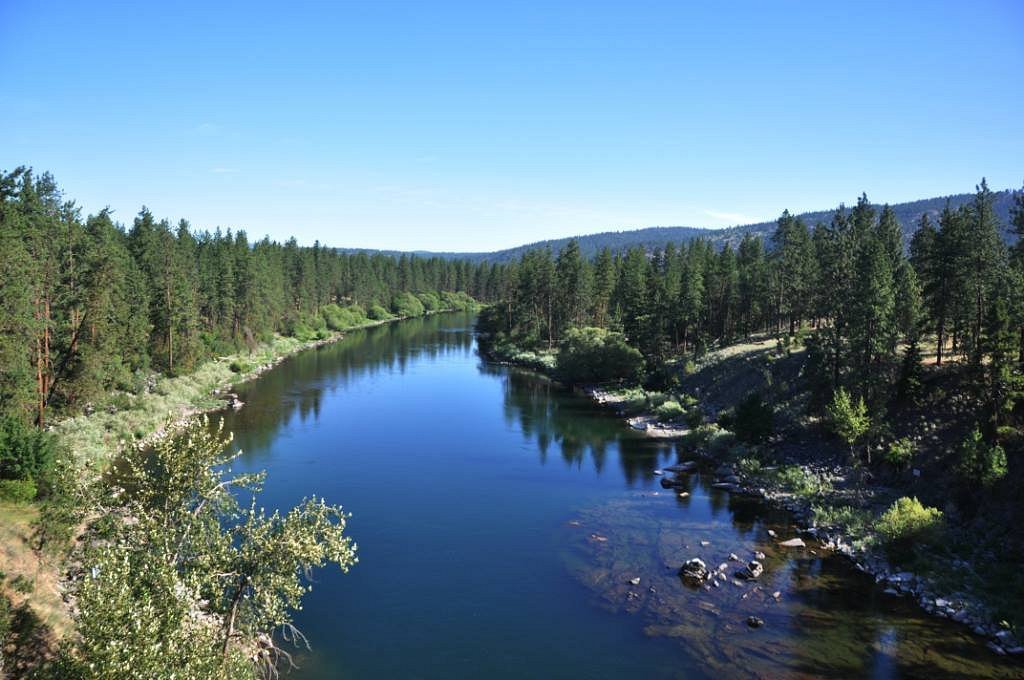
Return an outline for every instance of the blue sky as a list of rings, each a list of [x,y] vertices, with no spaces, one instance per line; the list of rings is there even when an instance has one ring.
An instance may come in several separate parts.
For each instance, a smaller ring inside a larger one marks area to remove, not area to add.
[[[895,202],[971,190],[983,174],[994,188],[1020,187],[1024,177],[1024,2],[797,3],[497,2],[52,3],[39,0],[2,0],[0,9],[0,170],[23,164],[50,171],[87,213],[109,205],[127,223],[144,203],[160,217],[189,219],[197,228],[245,228],[251,236],[296,237],[304,243],[404,249],[489,250],[552,237],[655,225],[723,226],[849,202],[864,190],[873,201]]]

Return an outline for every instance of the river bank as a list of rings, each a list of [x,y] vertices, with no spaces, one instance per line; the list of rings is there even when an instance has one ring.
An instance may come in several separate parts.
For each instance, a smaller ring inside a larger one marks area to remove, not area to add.
[[[838,461],[838,456],[826,457],[827,463],[760,463],[764,460],[785,462],[784,437],[776,435],[759,447],[747,447],[738,442],[732,432],[714,423],[715,416],[736,404],[699,402],[689,417],[669,408],[670,418],[659,416],[660,404],[683,397],[677,394],[649,393],[639,387],[607,389],[588,385],[576,388],[596,404],[613,410],[635,432],[645,437],[679,442],[679,466],[655,471],[666,489],[677,486],[676,481],[699,468],[714,475],[714,487],[726,492],[755,497],[768,504],[791,512],[799,528],[801,548],[832,551],[851,560],[857,569],[874,578],[878,588],[890,596],[911,598],[925,613],[961,624],[980,637],[995,654],[1024,657],[1024,644],[1006,617],[1007,603],[1001,599],[998,586],[978,592],[968,584],[968,576],[978,574],[972,561],[929,552],[927,566],[900,564],[888,556],[874,524],[881,513],[900,495],[887,485],[874,482],[862,469]],[[518,365],[550,375],[554,372],[554,354],[517,353],[496,357],[503,363]],[[807,423],[798,426],[806,448],[826,449],[833,447]],[[706,361],[696,370],[714,369],[714,361]]]
[[[84,486],[98,478],[127,447],[145,448],[192,417],[245,406],[233,391],[277,367],[288,358],[338,342],[351,332],[451,311],[446,309],[427,312],[419,317],[397,317],[360,324],[315,340],[305,341],[279,335],[247,352],[224,356],[205,362],[188,374],[172,377],[150,374],[137,394],[125,393],[113,394],[89,413],[62,420],[49,428],[72,455],[79,481]],[[4,576],[3,593],[22,617],[34,622],[32,643],[42,650],[38,656],[42,658],[56,649],[59,639],[74,629],[63,576],[63,550],[39,549],[35,525],[39,517],[39,505],[0,502],[3,542],[0,551],[0,571]]]

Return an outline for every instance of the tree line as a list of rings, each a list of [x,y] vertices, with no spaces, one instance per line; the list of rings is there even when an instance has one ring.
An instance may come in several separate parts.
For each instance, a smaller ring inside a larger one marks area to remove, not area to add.
[[[759,331],[775,334],[787,342],[797,337],[808,346],[808,380],[821,408],[840,388],[880,412],[896,397],[908,397],[919,377],[923,337],[934,338],[937,364],[954,355],[972,365],[987,391],[990,430],[1000,427],[1024,357],[1024,192],[1016,193],[1012,221],[1019,240],[1012,247],[1002,240],[992,192],[983,179],[971,202],[955,210],[947,205],[935,222],[924,213],[910,244],[905,244],[895,212],[887,205],[876,209],[863,194],[852,208],[838,206],[829,220],[812,226],[784,211],[769,242],[749,232],[735,248],[727,243],[718,250],[704,238],[648,252],[638,247],[616,255],[606,248],[593,260],[584,259],[574,241],[555,256],[548,250],[530,251],[507,269],[499,302],[483,317],[483,326],[498,342],[535,350],[555,349],[574,328],[589,326],[620,332],[646,359],[649,380],[659,380],[658,370],[672,357],[701,355],[710,348],[741,340]]]
[[[206,358],[238,351],[276,333],[303,337],[321,331],[347,307],[358,316],[376,318],[447,306],[456,292],[484,301],[496,297],[501,288],[502,267],[436,258],[339,253],[318,243],[302,248],[293,238],[282,244],[266,238],[251,242],[245,231],[195,231],[185,219],[175,225],[143,208],[128,227],[116,223],[109,209],[84,217],[73,201],[66,200],[52,176],[21,168],[0,174],[0,372],[0,413],[45,425],[52,413],[72,413],[112,390],[127,386],[138,371],[160,370],[172,375],[187,372]]]

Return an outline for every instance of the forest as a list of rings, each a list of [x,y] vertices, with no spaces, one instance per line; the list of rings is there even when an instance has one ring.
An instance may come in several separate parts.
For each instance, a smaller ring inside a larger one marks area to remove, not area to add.
[[[210,391],[198,378],[182,404],[159,400],[163,389],[232,356],[229,376],[251,375],[256,358],[271,359],[340,336],[339,331],[440,311],[473,309],[498,291],[503,268],[440,259],[340,253],[326,247],[250,240],[244,231],[195,231],[185,220],[172,225],[143,208],[128,226],[117,224],[108,210],[84,217],[73,201],[66,199],[52,176],[20,168],[0,174],[0,489],[5,547],[2,580],[15,600],[0,595],[0,675],[62,678],[171,677],[207,678],[271,676],[292,665],[291,655],[304,638],[289,621],[310,586],[305,576],[315,567],[333,564],[345,571],[355,563],[356,546],[344,533],[347,513],[312,496],[287,512],[270,514],[241,502],[239,492],[257,493],[264,475],[230,475],[230,463],[241,454],[231,446],[231,437],[203,419],[174,420]],[[111,429],[111,422],[89,424],[100,415],[130,420],[141,412],[147,424]],[[96,449],[81,455],[87,427],[96,431]],[[73,603],[75,635],[61,640],[58,631],[69,627],[69,602]],[[32,595],[48,584],[50,601]],[[166,429],[170,436],[153,438],[154,431]]]
[[[52,176],[20,168],[0,175],[0,343],[0,414],[31,420],[41,427],[54,418],[77,412],[110,391],[131,386],[134,376],[151,369],[173,375],[187,372],[206,359],[250,346],[276,333],[306,339],[351,325],[353,321],[413,315],[450,306],[456,292],[484,301],[497,294],[502,268],[447,260],[361,254],[345,255],[319,245],[300,247],[293,238],[282,244],[266,238],[251,243],[245,231],[195,231],[184,219],[176,224],[158,219],[144,207],[126,229],[106,210],[83,218],[74,201],[66,200]]]
[[[882,547],[892,561],[948,580],[956,565],[970,564],[971,577],[958,577],[957,587],[971,587],[1005,620],[1018,621],[1024,581],[1007,565],[1024,557],[1024,503],[1019,490],[1024,476],[1024,192],[1016,192],[1008,226],[993,209],[993,194],[983,179],[971,200],[956,208],[948,205],[935,218],[923,212],[908,243],[888,205],[876,210],[863,195],[851,209],[840,205],[827,220],[810,225],[784,211],[768,241],[748,233],[735,249],[700,239],[650,252],[640,248],[584,259],[574,241],[555,256],[547,250],[531,251],[509,268],[500,300],[480,314],[481,344],[490,356],[545,371],[566,383],[601,388],[617,397],[624,413],[650,413],[651,421],[685,429],[687,446],[746,473],[752,485],[778,486],[782,493],[805,497],[816,524],[839,527],[863,546]],[[842,492],[836,492],[829,471],[842,468]]]

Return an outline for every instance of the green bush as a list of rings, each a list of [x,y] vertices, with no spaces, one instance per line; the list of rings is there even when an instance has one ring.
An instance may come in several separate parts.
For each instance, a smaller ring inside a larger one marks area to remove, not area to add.
[[[743,399],[735,408],[733,419],[733,428],[737,436],[741,441],[751,444],[764,442],[771,434],[773,430],[774,408],[764,400],[760,394],[755,392]]]
[[[12,416],[0,417],[0,480],[30,480],[38,482],[44,479],[52,469],[57,446],[55,437],[51,434],[30,426],[20,419]]]
[[[425,308],[422,302],[414,295],[408,292],[403,292],[394,297],[392,303],[392,310],[397,316],[408,317],[422,316],[425,312]]]
[[[321,313],[328,328],[335,331],[341,331],[365,325],[369,320],[364,309],[357,305],[352,305],[342,308],[335,304],[331,304],[321,308]]]
[[[917,498],[900,497],[881,515],[876,524],[876,529],[890,551],[905,555],[917,545],[927,545],[937,540],[941,532],[943,515],[939,509],[923,506]]]
[[[884,460],[895,469],[900,470],[905,469],[910,463],[916,451],[916,447],[913,441],[908,438],[902,438],[890,444],[884,455]]]
[[[867,433],[870,427],[870,419],[863,397],[855,402],[848,392],[843,388],[839,388],[834,394],[832,403],[827,410],[833,432],[851,446]]]
[[[237,359],[231,361],[229,368],[233,373],[241,374],[250,372],[253,368],[252,364],[248,362]]]
[[[380,321],[391,319],[393,316],[389,311],[379,304],[372,304],[368,310],[368,315],[371,320]]]
[[[972,485],[989,486],[1007,474],[1007,460],[1005,452],[1000,445],[990,446],[986,443],[979,429],[976,429],[965,439],[961,446],[959,460],[957,466],[957,472],[961,477]]]
[[[11,580],[11,588],[17,592],[23,594],[29,594],[33,592],[35,588],[35,580],[19,574]]]
[[[428,292],[421,293],[416,296],[426,311],[431,312],[441,310],[441,302],[439,298],[436,294]]]
[[[562,379],[571,383],[596,383],[614,381],[636,381],[641,378],[644,365],[643,358],[639,350],[627,344],[624,335],[599,328],[588,327],[569,329],[559,348],[557,359],[557,371]]]
[[[655,408],[655,414],[661,421],[671,421],[676,419],[683,415],[684,412],[682,406],[676,401],[672,400],[668,400]]]
[[[16,503],[28,503],[35,499],[37,494],[37,488],[35,482],[31,480],[2,479],[0,482],[0,499]]]

